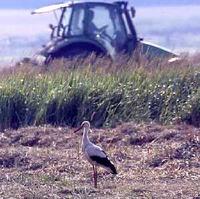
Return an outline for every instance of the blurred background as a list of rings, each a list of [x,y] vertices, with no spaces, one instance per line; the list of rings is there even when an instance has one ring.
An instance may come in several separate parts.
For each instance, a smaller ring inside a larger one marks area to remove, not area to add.
[[[138,35],[146,40],[170,49],[176,52],[183,52],[194,53],[200,51],[200,0],[150,0],[131,0],[128,2],[136,7],[136,17],[134,21]],[[53,13],[40,15],[31,15],[31,11],[37,8],[55,3],[61,3],[57,0],[42,0],[38,1],[32,0],[9,0],[5,1],[0,1],[0,26],[1,24],[0,33],[0,57],[1,65],[18,60],[25,56],[31,56],[43,44],[49,40],[50,31],[47,25],[51,23],[56,24],[56,23]]]

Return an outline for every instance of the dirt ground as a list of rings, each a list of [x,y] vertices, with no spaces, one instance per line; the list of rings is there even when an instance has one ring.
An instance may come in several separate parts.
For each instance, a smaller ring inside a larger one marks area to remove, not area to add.
[[[50,126],[22,128],[18,130],[10,130],[0,133],[0,198],[24,198],[28,199],[34,198],[38,199],[43,198],[53,199],[74,198],[103,198],[107,199],[128,198],[156,198],[167,199],[171,198],[200,199],[200,129],[185,125],[171,126],[162,126],[155,124],[143,124],[125,123],[113,129],[93,129],[89,136],[91,140],[102,147],[117,167],[118,175],[113,176],[103,169],[98,168],[98,189],[93,188],[92,167],[85,159],[81,151],[81,133],[74,134],[72,129],[59,127],[55,128]]]

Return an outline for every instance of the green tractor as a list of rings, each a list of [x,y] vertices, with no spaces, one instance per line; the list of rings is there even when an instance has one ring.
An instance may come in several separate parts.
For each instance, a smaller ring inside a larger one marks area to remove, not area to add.
[[[50,40],[34,57],[34,62],[40,64],[46,64],[55,59],[62,58],[71,59],[75,57],[86,57],[92,53],[98,56],[106,56],[114,60],[122,54],[126,54],[130,56],[138,54],[133,52],[139,51],[139,53],[147,55],[149,58],[154,57],[175,58],[178,56],[171,51],[145,41],[139,38],[138,37],[132,20],[135,16],[135,9],[128,6],[128,2],[124,1],[115,1],[111,3],[107,3],[102,1],[73,1],[71,2],[63,3],[40,8],[32,12],[32,14],[37,14],[60,11],[58,22],[55,26],[50,23],[51,33]]]

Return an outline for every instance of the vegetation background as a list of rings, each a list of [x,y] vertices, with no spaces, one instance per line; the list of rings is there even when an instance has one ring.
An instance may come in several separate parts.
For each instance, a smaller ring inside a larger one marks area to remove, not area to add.
[[[27,65],[17,66],[13,68],[2,71],[0,82],[0,124],[2,128],[17,128],[21,126],[46,124],[75,126],[84,120],[90,120],[93,114],[92,122],[95,127],[110,126],[114,126],[119,123],[132,121],[139,122],[150,122],[154,121],[162,124],[166,124],[183,122],[197,126],[199,126],[199,111],[200,107],[199,102],[199,94],[200,77],[198,59],[191,64],[189,60],[184,59],[177,63],[171,64],[157,59],[146,62],[144,61],[140,63],[131,60],[127,63],[110,63],[105,60],[100,60],[91,65],[89,60],[80,61],[66,62],[63,60],[54,62],[46,71],[44,67],[35,67]]]

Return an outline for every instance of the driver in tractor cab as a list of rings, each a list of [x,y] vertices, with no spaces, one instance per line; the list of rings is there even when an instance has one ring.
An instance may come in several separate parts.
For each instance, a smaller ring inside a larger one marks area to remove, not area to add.
[[[90,34],[96,34],[98,32],[98,28],[96,26],[93,21],[94,17],[94,11],[90,10],[88,10],[87,15],[87,33]]]
[[[90,9],[90,10],[87,11],[86,26],[86,31],[88,35],[90,35],[101,36],[101,37],[105,36],[109,37],[109,34],[108,36],[105,30],[108,26],[109,25],[105,25],[99,28],[96,26],[94,21],[98,22],[97,21],[97,19],[95,19],[95,13],[94,11]]]

